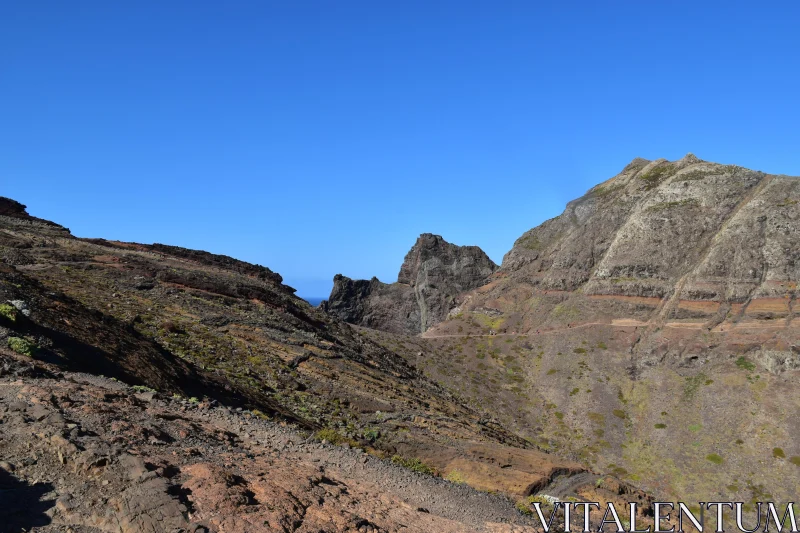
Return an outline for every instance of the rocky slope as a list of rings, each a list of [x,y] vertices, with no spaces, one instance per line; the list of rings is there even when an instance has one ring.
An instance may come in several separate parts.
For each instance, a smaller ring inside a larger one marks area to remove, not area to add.
[[[593,468],[611,470],[658,493],[689,500],[750,500],[767,495],[787,500],[800,490],[800,448],[794,436],[800,429],[795,414],[800,406],[800,332],[796,302],[800,263],[800,179],[705,162],[691,155],[677,161],[635,159],[617,175],[569,204],[563,214],[523,234],[487,284],[464,295],[460,313],[430,329],[422,340],[427,358],[419,363],[431,378],[449,382],[459,394],[494,411],[502,422],[546,448],[572,457]]]
[[[407,470],[361,452],[314,441],[292,429],[260,418],[249,411],[239,412],[208,402],[195,403],[92,375],[63,372],[46,364],[34,363],[0,347],[0,499],[0,532],[50,531],[143,533],[235,531],[250,532],[362,532],[429,531],[458,532],[473,531],[510,532],[534,531],[529,521],[505,498]]]
[[[175,247],[76,238],[63,226],[29,216],[21,204],[0,197],[0,378],[0,461],[2,493],[24,501],[23,513],[7,508],[4,522],[55,531],[50,522],[82,531],[258,530],[315,531],[394,531],[407,522],[417,531],[510,530],[490,523],[513,520],[527,522],[509,504],[439,481],[386,473],[387,460],[516,499],[547,488],[556,477],[588,473],[579,463],[542,452],[531,442],[505,429],[496,419],[424,376],[413,364],[422,354],[403,336],[377,342],[366,331],[344,323],[302,301],[272,270],[228,257]],[[374,463],[360,452],[338,454],[317,444],[320,440],[363,449],[379,461]],[[316,474],[321,462],[346,470],[340,475]],[[293,427],[282,433],[264,419]],[[486,513],[462,515],[464,504]],[[421,252],[418,263],[435,264]],[[245,422],[235,412],[245,409]],[[194,413],[218,413],[209,418]]]
[[[329,299],[320,305],[325,311],[349,323],[396,333],[417,334],[442,321],[457,304],[459,295],[482,285],[498,266],[477,246],[459,246],[446,242],[440,235],[422,234],[406,256],[400,270],[397,282],[390,284],[382,283],[376,277],[369,280],[353,280],[340,274],[334,277],[334,285]]]

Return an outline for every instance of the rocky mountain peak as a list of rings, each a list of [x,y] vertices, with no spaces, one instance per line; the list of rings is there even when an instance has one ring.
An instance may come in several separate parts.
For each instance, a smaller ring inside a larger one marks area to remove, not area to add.
[[[334,286],[329,300],[322,304],[323,309],[348,322],[398,333],[417,334],[442,321],[457,304],[458,296],[481,285],[498,267],[478,246],[459,246],[448,242],[441,236],[428,233],[422,233],[404,259],[396,283],[386,285],[373,276],[372,280],[352,280],[340,274],[334,277]]]

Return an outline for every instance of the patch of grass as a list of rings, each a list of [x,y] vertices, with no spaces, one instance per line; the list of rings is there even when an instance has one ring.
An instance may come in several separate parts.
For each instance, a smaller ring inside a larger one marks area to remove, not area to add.
[[[421,460],[417,458],[407,459],[395,454],[391,459],[392,463],[406,468],[412,471],[423,474],[435,476],[437,472],[435,468],[425,463]]]
[[[145,393],[155,393],[158,392],[154,389],[146,386],[140,385],[135,385],[131,388],[136,392]]]
[[[744,370],[751,371],[755,370],[755,364],[748,359],[744,356],[740,356],[735,362],[736,366]]]
[[[1,317],[13,323],[17,321],[17,315],[18,311],[13,305],[7,304],[0,304],[0,317]]]
[[[665,178],[673,172],[673,165],[667,163],[657,166],[646,173],[639,176],[639,179],[643,180],[646,184],[645,186],[646,190],[650,190],[654,188]]]
[[[666,424],[662,423],[658,423],[653,426],[657,429],[663,429],[667,427]]]
[[[558,369],[552,368],[545,374],[548,375],[552,375],[558,372]]]
[[[775,447],[777,448],[773,448],[773,454],[772,454],[774,458],[782,458],[780,459],[786,458],[786,456],[784,452],[781,448]]]
[[[533,503],[539,503],[543,514],[548,515],[552,512],[553,504],[543,497],[532,495],[518,501],[515,506],[520,513],[530,516],[534,514]]]
[[[556,319],[564,320],[569,319],[575,319],[579,317],[580,313],[579,309],[575,306],[563,303],[560,303],[555,306],[551,312],[551,316]]]
[[[693,170],[679,176],[679,178],[685,181],[701,180],[706,178],[710,174],[705,171],[701,170]]]
[[[701,430],[702,429],[702,425],[700,424],[692,424],[688,426],[688,429],[693,432],[697,432]]]
[[[575,350],[572,351],[577,354],[584,354],[586,353],[586,349],[585,349],[581,347],[573,349]]]
[[[719,465],[723,463],[723,458],[719,455],[715,453],[713,453],[706,456],[706,459],[711,462],[715,464]]]
[[[614,409],[613,412],[614,416],[615,416],[621,419],[625,419],[627,416],[627,415],[624,410],[618,409]]]
[[[577,387],[571,391],[569,395],[572,396],[576,395],[581,390]]]
[[[458,470],[451,470],[445,477],[446,480],[456,484],[465,484],[466,480],[462,472]]]
[[[543,245],[535,235],[527,235],[520,238],[515,244],[516,246],[520,246],[528,250],[537,251],[542,249]]]
[[[590,421],[597,424],[604,425],[605,423],[605,417],[602,413],[591,412],[587,414]]]
[[[342,435],[334,429],[330,428],[326,428],[318,431],[314,436],[317,441],[326,441],[331,444],[339,446],[345,444],[358,444],[350,439]]]
[[[599,349],[603,350],[607,350],[608,348],[606,344],[605,343],[601,341],[602,342],[598,342],[597,347]]]
[[[620,184],[616,185],[608,186],[599,185],[590,190],[587,196],[592,197],[598,198],[602,198],[607,196],[611,194],[624,188],[624,184]]]
[[[700,386],[704,384],[707,384],[708,378],[705,374],[699,372],[699,374],[685,378],[683,397],[684,401],[689,401],[693,400]]]
[[[19,354],[31,357],[35,354],[39,347],[34,343],[24,338],[11,336],[7,338],[7,344],[10,349]]]
[[[800,467],[800,456],[792,456],[789,460],[789,462],[795,465]]]

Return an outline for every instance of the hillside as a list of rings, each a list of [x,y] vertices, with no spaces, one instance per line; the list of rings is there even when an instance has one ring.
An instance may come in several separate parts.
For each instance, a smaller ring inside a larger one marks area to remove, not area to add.
[[[508,530],[490,523],[529,523],[513,506],[514,501],[579,473],[568,494],[594,487],[599,478],[574,461],[543,452],[487,414],[424,376],[405,355],[415,339],[401,336],[383,347],[362,330],[341,322],[300,299],[268,268],[205,252],[158,244],[151,245],[75,237],[61,225],[30,216],[23,205],[5,198],[0,199],[0,443],[0,482],[6,495],[23,501],[22,510],[6,509],[7,523],[49,532],[68,525],[78,531],[163,531],[149,522],[161,516],[175,532],[197,521],[194,531],[238,529],[257,519],[269,531],[318,531],[323,523],[331,531],[394,531],[408,523],[420,531]],[[368,452],[340,452],[324,443]],[[503,495],[491,498],[465,486]],[[453,510],[474,506],[475,515]]]
[[[418,363],[432,379],[447,383],[462,396],[495,412],[503,423],[548,450],[571,457],[594,469],[611,471],[649,490],[691,501],[716,499],[752,501],[767,494],[784,501],[800,491],[800,445],[794,437],[800,429],[796,413],[800,405],[800,331],[796,306],[800,261],[800,179],[705,162],[691,155],[677,161],[635,159],[616,176],[569,203],[563,214],[521,235],[487,284],[461,296],[463,302],[448,319],[428,330],[418,342],[429,356]]]

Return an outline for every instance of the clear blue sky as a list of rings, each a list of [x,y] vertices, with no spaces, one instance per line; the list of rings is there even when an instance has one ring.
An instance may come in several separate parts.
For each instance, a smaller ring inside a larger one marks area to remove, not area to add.
[[[32,214],[61,222],[79,236],[174,244],[222,253],[265,265],[278,272],[304,296],[326,296],[334,273],[394,281],[403,257],[420,232],[434,232],[457,244],[477,244],[498,263],[520,233],[561,212],[566,202],[616,173],[634,157],[678,159],[690,151],[702,158],[778,173],[800,175],[800,2],[572,2],[329,2],[176,2],[58,2],[2,2],[0,12],[0,193],[27,204]]]

